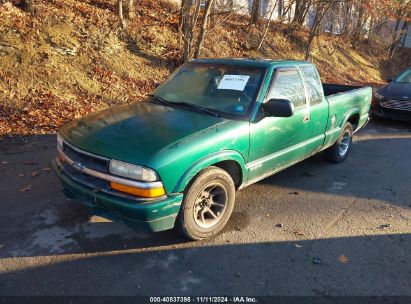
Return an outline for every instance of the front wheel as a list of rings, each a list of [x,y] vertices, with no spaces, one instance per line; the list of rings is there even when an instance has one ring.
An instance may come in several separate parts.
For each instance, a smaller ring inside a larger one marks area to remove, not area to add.
[[[342,132],[338,140],[330,147],[325,150],[324,154],[326,159],[331,162],[338,163],[339,163],[345,160],[350,150],[352,142],[353,130],[353,129],[352,125],[348,122],[344,125],[343,132]]]
[[[195,179],[189,186],[185,193],[183,202],[178,219],[178,226],[181,232],[190,239],[197,240],[205,239],[215,236],[226,224],[233,210],[235,198],[235,188],[233,180],[228,173],[220,168],[212,166],[205,169],[197,175]]]

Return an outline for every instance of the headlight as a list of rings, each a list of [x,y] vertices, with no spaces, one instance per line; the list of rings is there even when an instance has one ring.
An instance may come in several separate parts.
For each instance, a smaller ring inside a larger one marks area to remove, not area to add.
[[[376,93],[375,91],[374,96],[376,99],[380,99],[379,100],[384,98],[385,97],[377,92]]]
[[[57,134],[57,146],[59,150],[63,150],[63,137],[62,139],[61,135]]]
[[[157,180],[157,175],[154,170],[140,166],[131,164],[116,160],[110,160],[109,169],[110,173],[120,176],[132,179],[143,181],[152,182]]]

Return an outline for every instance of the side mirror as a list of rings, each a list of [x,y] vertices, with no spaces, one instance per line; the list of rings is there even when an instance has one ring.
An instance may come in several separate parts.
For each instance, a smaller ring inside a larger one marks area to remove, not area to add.
[[[269,113],[269,116],[278,117],[291,117],[294,113],[294,107],[293,103],[289,100],[285,99],[271,99],[262,105],[265,112]]]

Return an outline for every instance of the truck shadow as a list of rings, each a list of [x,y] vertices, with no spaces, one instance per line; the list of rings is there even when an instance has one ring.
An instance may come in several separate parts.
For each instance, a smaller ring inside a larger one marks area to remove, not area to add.
[[[277,295],[308,295],[315,296],[346,295],[390,296],[395,295],[410,296],[409,283],[411,279],[408,262],[411,249],[411,234],[388,234],[384,235],[345,237],[320,239],[203,246],[199,243],[194,243],[191,248],[175,249],[161,249],[153,251],[121,250],[114,252],[98,252],[91,254],[69,254],[62,256],[45,256],[36,260],[32,257],[15,259],[2,262],[3,268],[0,280],[0,295],[66,295],[95,295],[200,296]],[[329,302],[320,303],[335,303],[331,298]]]

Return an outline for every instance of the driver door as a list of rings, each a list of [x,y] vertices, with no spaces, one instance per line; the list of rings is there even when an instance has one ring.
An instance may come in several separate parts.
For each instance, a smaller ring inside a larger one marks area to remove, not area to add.
[[[287,99],[293,103],[295,109],[293,116],[284,118],[282,117],[265,117],[255,123],[250,123],[250,153],[249,158],[250,162],[246,165],[249,171],[249,183],[253,182],[291,165],[305,158],[306,154],[306,143],[309,126],[309,108],[307,102],[302,78],[299,71],[296,67],[289,67],[285,68],[278,68],[274,73],[270,88],[264,102],[272,98]]]

